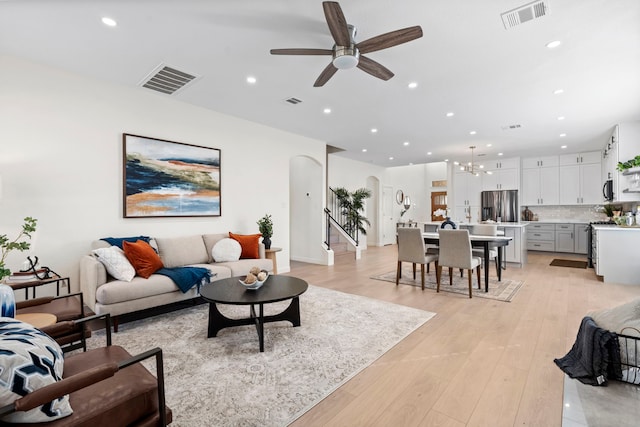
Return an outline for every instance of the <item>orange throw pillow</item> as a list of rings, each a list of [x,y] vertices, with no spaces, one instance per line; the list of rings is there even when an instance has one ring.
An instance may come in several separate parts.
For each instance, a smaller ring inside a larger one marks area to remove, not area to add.
[[[240,258],[259,259],[259,239],[262,235],[261,234],[243,235],[239,235],[229,232],[229,237],[239,242],[241,246],[242,250]]]
[[[158,255],[149,244],[142,240],[138,240],[134,243],[125,241],[123,243],[123,250],[127,258],[134,268],[137,274],[143,278],[147,278],[158,270],[164,267],[163,263]]]

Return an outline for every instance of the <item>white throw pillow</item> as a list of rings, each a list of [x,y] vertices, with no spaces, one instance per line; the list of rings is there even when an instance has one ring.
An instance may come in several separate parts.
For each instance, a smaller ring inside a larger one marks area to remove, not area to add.
[[[233,239],[229,238],[223,238],[214,245],[212,249],[212,256],[215,262],[220,262],[239,261],[242,250],[241,246],[239,242]]]
[[[108,273],[116,279],[129,282],[133,279],[136,273],[134,268],[126,257],[123,250],[116,246],[109,246],[111,247],[94,249],[92,252],[96,257],[105,267]]]

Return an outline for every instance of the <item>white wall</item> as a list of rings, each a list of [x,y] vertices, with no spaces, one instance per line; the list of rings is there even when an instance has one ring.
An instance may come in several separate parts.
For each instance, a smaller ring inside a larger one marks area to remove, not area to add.
[[[411,197],[412,207],[400,218],[400,213],[404,208],[400,205],[396,203],[394,210],[394,214],[399,220],[406,221],[410,220],[417,221],[431,221],[431,202],[430,197],[432,191],[446,191],[447,187],[432,187],[432,181],[439,180],[447,180],[447,165],[443,162],[405,166],[390,168],[387,171],[388,182],[385,184],[394,186],[394,194],[398,189],[402,190],[405,195]]]
[[[42,264],[72,278],[72,290],[78,290],[78,261],[87,252],[91,241],[101,237],[139,234],[167,236],[233,231],[239,233],[257,233],[256,221],[266,213],[273,214],[274,227],[273,244],[284,248],[278,256],[280,272],[289,269],[289,161],[294,156],[309,156],[325,167],[325,143],[192,106],[142,88],[131,88],[108,84],[13,57],[0,56],[0,173],[3,187],[0,202],[0,233],[17,234],[26,215],[38,218],[38,228],[30,253],[39,256]],[[221,149],[221,217],[122,219],[122,132]],[[17,268],[28,253],[13,253],[8,260],[9,268]]]
[[[323,244],[326,238],[323,234],[324,200],[325,196],[323,182],[324,166],[315,160],[305,156],[291,158],[290,169],[290,259],[299,261],[326,264],[326,251]]]

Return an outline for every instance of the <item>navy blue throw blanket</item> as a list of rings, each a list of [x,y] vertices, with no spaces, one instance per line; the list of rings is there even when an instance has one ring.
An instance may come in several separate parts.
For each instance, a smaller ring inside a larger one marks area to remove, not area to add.
[[[132,237],[125,237],[119,238],[107,237],[99,239],[107,242],[113,246],[117,246],[121,249],[123,249],[123,242],[126,241],[133,243],[139,240],[142,240],[148,243],[150,242],[150,237],[146,236],[134,236]]]
[[[174,268],[162,268],[154,273],[157,274],[165,275],[174,281],[180,290],[185,293],[194,286],[198,285],[198,289],[201,284],[210,283],[211,273],[208,269],[200,267],[178,267]]]
[[[571,350],[562,358],[553,360],[557,366],[572,378],[576,379],[585,384],[606,386],[609,379],[618,379],[622,378],[620,363],[619,347],[617,334],[598,327],[594,320],[590,317],[583,317],[576,340]]]

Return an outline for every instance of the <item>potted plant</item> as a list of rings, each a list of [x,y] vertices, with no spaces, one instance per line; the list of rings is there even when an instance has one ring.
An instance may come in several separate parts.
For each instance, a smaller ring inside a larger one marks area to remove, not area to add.
[[[352,234],[357,230],[364,235],[366,235],[366,230],[364,225],[371,225],[368,219],[360,213],[364,208],[364,201],[371,196],[371,191],[365,188],[361,188],[353,192],[350,192],[344,188],[341,187],[334,190],[340,206],[342,209],[342,213],[346,218],[346,222],[343,227],[347,233]]]
[[[265,245],[265,249],[270,249],[271,245],[271,238],[273,234],[273,223],[270,214],[267,214],[257,221],[258,227],[259,225],[259,230],[262,235],[263,239],[263,244]]]
[[[631,159],[625,162],[619,162],[617,165],[617,170],[621,172],[623,172],[629,169],[637,167],[640,167],[640,155],[638,155]]]
[[[31,239],[31,233],[35,232],[36,230],[37,219],[30,217],[26,217],[21,231],[15,239],[10,240],[6,234],[0,235],[0,248],[1,252],[0,263],[0,280],[12,273],[5,265],[5,261],[7,256],[12,250],[23,251],[30,249],[30,243],[23,240],[24,237]]]

